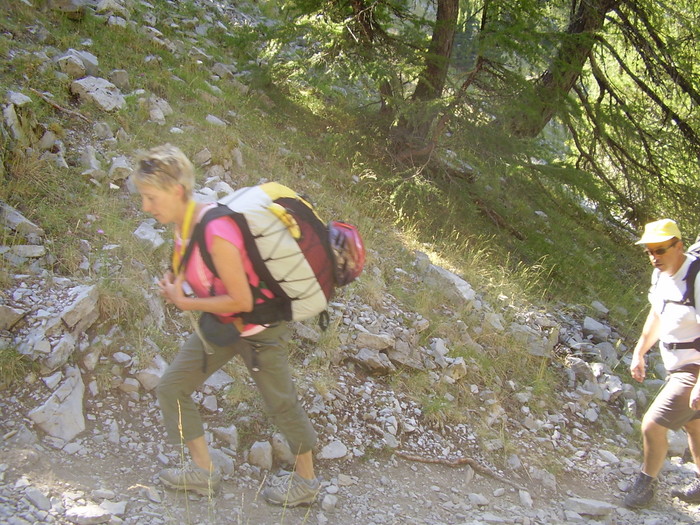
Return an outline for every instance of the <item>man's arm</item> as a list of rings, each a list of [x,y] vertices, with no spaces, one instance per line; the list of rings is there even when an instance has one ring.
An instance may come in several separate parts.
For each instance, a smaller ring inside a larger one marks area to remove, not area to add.
[[[630,370],[632,377],[639,382],[643,381],[645,377],[645,369],[646,367],[644,357],[647,353],[659,339],[660,318],[652,308],[649,312],[640,337],[634,349]]]

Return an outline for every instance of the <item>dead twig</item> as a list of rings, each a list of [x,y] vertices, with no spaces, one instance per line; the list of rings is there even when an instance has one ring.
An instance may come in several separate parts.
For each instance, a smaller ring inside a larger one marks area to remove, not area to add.
[[[479,474],[489,477],[506,484],[519,490],[528,490],[513,481],[504,477],[481,464],[472,458],[466,457],[462,457],[450,459],[440,458],[430,458],[414,455],[399,451],[395,451],[395,455],[404,459],[417,462],[433,464],[440,464],[455,468],[464,465],[469,465]]]
[[[485,202],[475,197],[474,202],[481,214],[493,221],[497,226],[505,229],[511,233],[515,237],[520,240],[524,240],[525,236],[520,232],[510,225],[508,223],[505,219],[496,212],[488,207]]]
[[[88,123],[91,123],[90,119],[78,112],[63,107],[57,104],[44,94],[30,87],[29,89],[47,103],[53,107],[58,110],[79,118]]]

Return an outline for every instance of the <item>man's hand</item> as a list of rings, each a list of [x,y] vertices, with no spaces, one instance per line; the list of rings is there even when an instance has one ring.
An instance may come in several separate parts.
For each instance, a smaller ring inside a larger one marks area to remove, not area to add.
[[[174,304],[176,307],[180,308],[179,303],[180,300],[185,298],[185,296],[183,288],[184,276],[181,274],[176,277],[170,271],[164,275],[164,277],[158,282],[161,294],[167,302]]]
[[[645,371],[646,367],[644,357],[639,355],[635,352],[632,359],[630,366],[630,371],[633,379],[641,383],[645,378]]]
[[[695,385],[691,391],[689,401],[689,407],[694,410],[700,410],[700,382]]]

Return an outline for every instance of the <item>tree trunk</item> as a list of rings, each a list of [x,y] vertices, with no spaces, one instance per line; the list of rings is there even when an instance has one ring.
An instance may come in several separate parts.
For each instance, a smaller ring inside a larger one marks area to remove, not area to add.
[[[512,120],[510,125],[511,131],[515,136],[523,138],[535,138],[560,108],[561,104],[579,78],[595,42],[595,33],[601,30],[604,24],[606,14],[618,5],[621,0],[581,0],[568,25],[565,38],[548,70],[536,81],[534,101],[530,103],[523,102],[522,106],[529,107]]]
[[[413,150],[424,148],[428,140],[433,122],[437,115],[437,111],[430,107],[430,102],[441,98],[447,78],[451,57],[459,11],[459,0],[438,0],[438,7],[430,45],[425,60],[425,65],[411,99],[411,105],[408,116],[402,117],[398,125],[392,130],[391,134],[395,148],[400,151],[406,148]]]
[[[439,0],[438,5],[435,24],[425,66],[412,97],[416,101],[427,101],[440,98],[445,85],[451,57],[459,11],[459,0]]]

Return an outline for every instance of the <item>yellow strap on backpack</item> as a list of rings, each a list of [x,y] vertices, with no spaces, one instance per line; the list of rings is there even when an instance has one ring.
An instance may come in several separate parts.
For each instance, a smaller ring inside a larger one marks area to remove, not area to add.
[[[316,216],[321,220],[313,205],[292,189],[282,184],[275,182],[268,182],[260,185],[260,189],[266,193],[272,201],[282,198],[294,198],[304,203],[307,207],[311,209]],[[273,211],[278,217],[282,218],[278,213]],[[295,236],[295,240],[300,237]]]
[[[295,240],[301,239],[301,230],[296,220],[288,211],[288,210],[278,203],[272,203],[268,208],[285,226]]]
[[[192,199],[189,200],[180,234],[180,246],[179,250],[173,250],[172,261],[172,269],[175,274],[179,274],[183,269],[179,267],[189,244],[191,233],[191,225],[196,205],[196,202]]]

